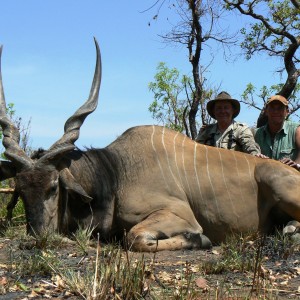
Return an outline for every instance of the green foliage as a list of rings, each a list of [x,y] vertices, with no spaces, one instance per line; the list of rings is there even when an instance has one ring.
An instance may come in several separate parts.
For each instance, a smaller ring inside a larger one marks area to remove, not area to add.
[[[278,85],[274,85],[269,88],[268,87],[264,85],[260,88],[258,93],[256,93],[257,88],[251,83],[249,83],[246,87],[246,88],[242,94],[242,101],[250,106],[255,107],[261,110],[269,97],[279,92],[280,90],[280,86]],[[260,103],[262,99],[263,104],[261,107],[256,101],[256,99],[260,99]]]
[[[277,70],[281,75],[286,70],[287,76],[284,84],[275,84],[270,87],[263,86],[260,90],[257,96],[262,99],[264,104],[269,96],[279,93],[289,98],[291,115],[296,116],[296,112],[300,107],[299,101],[297,95],[299,91],[299,85],[297,81],[299,77],[299,64],[300,60],[299,51],[300,44],[299,40],[300,32],[300,18],[299,1],[292,1],[288,0],[278,1],[267,1],[263,0],[247,1],[224,0],[225,8],[229,10],[236,10],[243,15],[251,18],[252,22],[246,27],[241,29],[242,38],[241,47],[244,52],[246,59],[251,59],[254,54],[265,54],[278,60],[278,66]],[[257,104],[254,94],[255,88],[248,84],[243,95],[243,102],[260,110],[264,107]]]
[[[252,240],[253,236],[249,235],[242,236],[236,235],[232,235],[221,245],[222,259],[207,261],[203,263],[201,267],[203,271],[207,274],[219,274],[224,272],[235,271],[243,272],[248,271],[254,271],[256,262],[257,245],[257,241],[253,242]]]
[[[184,118],[184,111],[188,104],[186,98],[183,97],[184,87],[192,80],[188,76],[184,76],[180,77],[179,71],[175,68],[172,69],[168,68],[164,62],[160,62],[157,68],[157,72],[154,78],[155,81],[149,83],[149,89],[154,95],[154,101],[149,105],[149,110],[152,114],[153,118],[158,121],[158,123],[162,124],[169,128],[182,132],[184,131],[184,126],[183,122]]]
[[[87,252],[88,248],[89,248],[92,235],[95,228],[91,226],[85,227],[79,226],[79,227],[76,232],[72,234],[79,248],[79,252],[80,251],[85,255]]]
[[[11,251],[10,256],[11,266],[11,270],[23,276],[34,275],[51,275],[53,266],[59,266],[60,262],[57,257],[56,253],[50,250],[41,251],[35,248],[30,251],[31,252],[20,251],[16,253]]]
[[[13,211],[13,216],[12,214],[13,222],[15,223],[24,224],[26,220],[25,217],[25,211],[24,206],[22,201],[20,200],[15,207]],[[8,202],[10,199],[11,195],[6,195],[6,200],[1,203],[0,208],[0,218],[3,218],[3,220],[6,216],[7,211],[6,206]]]
[[[246,51],[246,58],[250,60],[255,52],[266,51],[271,56],[283,56],[291,43],[297,43],[295,37],[299,36],[300,24],[300,18],[299,9],[295,8],[289,0],[279,1],[266,1],[261,0],[253,2],[242,2],[250,12],[255,10],[259,12],[254,23],[250,24],[250,29],[243,28],[241,32],[244,37],[244,41],[241,43],[241,47]],[[264,17],[264,21],[262,21]]]
[[[19,130],[20,134],[20,146],[26,153],[26,154],[30,156],[32,149],[29,144],[30,127],[31,121],[29,119],[28,123],[24,123],[22,119],[22,118],[16,116],[16,112],[14,103],[8,103],[6,109],[7,117],[11,119],[18,130]],[[0,188],[11,187],[15,186],[13,180],[9,179],[10,180],[5,180],[0,182]],[[1,148],[0,146],[0,153],[1,159],[7,159],[5,156],[3,147]],[[2,142],[3,134],[3,133],[1,129],[0,130],[0,139]]]
[[[252,83],[249,83],[243,93],[241,97],[241,101],[251,107],[257,108],[258,110],[262,110],[268,98],[273,95],[278,94],[282,89],[283,84],[275,84],[269,87],[264,85],[258,90]],[[300,118],[297,112],[299,108],[299,101],[300,83],[297,84],[290,97],[289,98],[289,104],[290,116],[298,122]]]
[[[12,119],[15,115],[14,104],[12,103],[8,103],[7,105],[6,112],[8,116],[8,117]],[[2,140],[3,136],[2,130],[0,130],[0,140]],[[1,153],[1,158],[5,158],[3,153]]]
[[[7,106],[6,111],[8,118],[10,118],[19,131],[20,133],[20,145],[23,150],[30,156],[32,149],[29,144],[29,140],[30,130],[31,120],[30,120],[26,123],[24,123],[24,120],[20,117],[16,116],[16,112],[14,103],[8,103]],[[4,160],[5,159],[4,152],[3,154],[4,150],[2,147],[1,151],[1,156]],[[0,131],[0,140],[2,140],[3,134],[1,128]]]

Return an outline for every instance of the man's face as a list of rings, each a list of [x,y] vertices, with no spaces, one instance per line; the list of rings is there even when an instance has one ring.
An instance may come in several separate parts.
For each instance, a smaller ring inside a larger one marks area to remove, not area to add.
[[[268,122],[275,125],[283,124],[284,121],[288,115],[288,107],[283,104],[279,101],[272,101],[271,103],[267,105],[266,110],[266,114],[268,118]]]
[[[219,122],[223,122],[225,121],[231,123],[232,119],[233,119],[234,109],[230,101],[218,101],[220,102],[216,102],[214,106],[214,113],[215,119]]]

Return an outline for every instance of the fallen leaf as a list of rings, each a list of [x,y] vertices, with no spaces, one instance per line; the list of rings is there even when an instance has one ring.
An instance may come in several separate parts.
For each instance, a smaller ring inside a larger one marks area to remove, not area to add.
[[[0,264],[0,267],[3,268],[7,269],[8,268],[7,264]]]
[[[0,277],[0,285],[4,286],[5,285],[8,283],[7,278],[8,277],[3,276],[5,277]]]
[[[60,288],[65,288],[66,286],[64,280],[58,275],[56,275],[55,280],[55,285]]]
[[[269,270],[266,268],[262,266],[260,266],[259,269],[259,273],[262,278],[268,278],[268,277],[270,274],[270,270]]]
[[[207,290],[209,287],[207,283],[207,280],[201,277],[200,277],[196,279],[195,282],[198,287],[204,290]]]
[[[275,276],[271,275],[271,277],[270,275],[268,279],[272,281],[275,281],[277,278]]]
[[[193,266],[190,268],[190,272],[191,270],[194,274],[195,273],[199,271],[199,267],[195,266]]]
[[[67,255],[69,256],[67,257],[77,257],[77,253],[71,253]]]
[[[30,294],[29,293],[28,298],[34,298],[39,296],[33,289]]]
[[[64,295],[67,297],[73,295],[71,292],[67,291],[66,291]]]
[[[299,276],[300,272],[300,267],[294,267],[293,269],[295,274],[296,272]]]
[[[286,280],[287,281],[283,281],[278,284],[285,286],[288,285],[288,281]]]
[[[171,281],[171,275],[168,273],[164,271],[159,273],[160,276],[159,276],[162,280],[167,281]]]

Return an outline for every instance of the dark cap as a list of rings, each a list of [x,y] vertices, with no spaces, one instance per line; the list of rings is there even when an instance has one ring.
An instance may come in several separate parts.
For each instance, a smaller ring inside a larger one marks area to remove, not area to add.
[[[215,103],[221,101],[230,101],[234,109],[233,118],[234,118],[239,114],[240,110],[240,103],[238,100],[234,99],[231,98],[230,94],[224,91],[220,92],[215,99],[211,100],[207,103],[207,110],[210,116],[215,119],[214,112],[213,113]]]

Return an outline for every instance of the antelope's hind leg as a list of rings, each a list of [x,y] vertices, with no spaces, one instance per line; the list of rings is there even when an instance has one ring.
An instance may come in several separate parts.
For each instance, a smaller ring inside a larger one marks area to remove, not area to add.
[[[289,216],[291,220],[293,219],[300,222],[300,173],[295,170],[295,169],[288,167],[276,162],[265,162],[256,166],[255,173],[255,177],[259,187],[258,207],[260,220],[260,229],[263,231],[270,218],[270,213],[272,208],[277,208]],[[281,220],[276,220],[279,225],[283,219]]]
[[[165,210],[161,210],[151,214],[144,220],[133,227],[132,227],[127,236],[128,245],[130,250],[134,251],[149,252],[153,252],[165,250],[196,249],[208,249],[212,247],[210,240],[206,236],[202,234],[202,228],[195,219],[193,215],[191,219],[186,220],[173,212]]]

